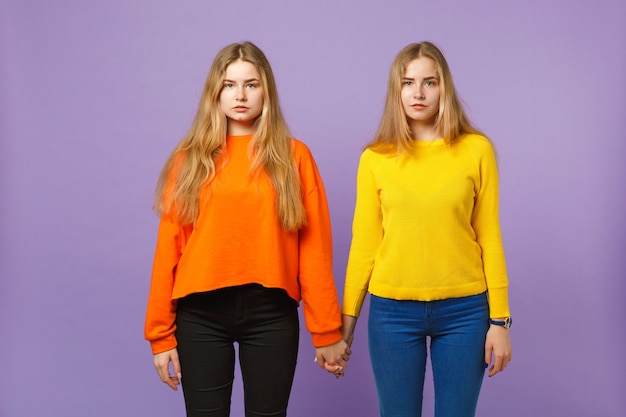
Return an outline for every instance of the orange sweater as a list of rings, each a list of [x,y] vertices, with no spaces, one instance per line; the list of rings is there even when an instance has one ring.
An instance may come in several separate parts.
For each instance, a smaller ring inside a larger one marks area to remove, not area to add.
[[[251,283],[258,283],[269,288],[282,288],[296,301],[303,301],[306,326],[312,336],[313,344],[318,347],[334,343],[341,339],[340,327],[341,323],[339,304],[332,272],[332,241],[329,215],[324,187],[315,162],[307,146],[296,140],[292,140],[294,154],[303,186],[303,201],[307,216],[307,226],[296,232],[287,232],[282,228],[276,215],[275,192],[270,180],[265,176],[254,177],[249,174],[250,164],[248,149],[252,135],[228,137],[225,152],[227,163],[201,191],[199,216],[195,226],[179,224],[172,214],[163,215],[160,222],[145,324],[145,337],[151,344],[152,352],[156,354],[176,347],[175,330],[176,300],[190,294]]]

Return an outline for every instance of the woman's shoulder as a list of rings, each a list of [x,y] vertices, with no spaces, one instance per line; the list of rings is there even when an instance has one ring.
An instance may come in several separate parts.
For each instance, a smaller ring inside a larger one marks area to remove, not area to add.
[[[482,134],[478,133],[470,133],[462,135],[458,138],[457,143],[461,144],[467,147],[476,152],[482,153],[485,152],[493,152],[493,145],[490,139],[486,136]]]
[[[362,151],[361,156],[361,160],[378,161],[388,159],[394,159],[398,157],[397,151],[395,145],[380,145],[375,147],[367,147]]]
[[[381,167],[386,165],[390,161],[392,162],[397,160],[397,155],[394,153],[382,151],[382,152],[378,149],[373,149],[368,147],[363,150],[360,156],[359,163],[359,170],[362,171],[363,170],[372,172],[377,173]]]
[[[294,138],[290,138],[292,150],[295,158],[299,162],[305,160],[315,161],[313,155],[309,147],[302,141],[298,139]]]
[[[302,140],[295,138],[290,138],[290,139],[293,149],[295,153],[310,153],[310,150],[308,146]]]
[[[485,164],[490,165],[497,165],[497,161],[496,150],[489,138],[481,134],[473,133],[471,134],[467,134],[460,137],[458,143],[462,148],[462,153],[465,154],[475,161],[476,164],[481,165]]]
[[[464,142],[478,146],[485,145],[489,145],[490,147],[491,142],[488,137],[483,134],[479,133],[468,133],[461,135],[458,139],[459,142]]]
[[[306,177],[311,175],[315,176],[319,176],[317,165],[312,153],[309,147],[305,143],[298,139],[291,138],[291,145],[294,158],[295,161],[301,176],[302,177]]]

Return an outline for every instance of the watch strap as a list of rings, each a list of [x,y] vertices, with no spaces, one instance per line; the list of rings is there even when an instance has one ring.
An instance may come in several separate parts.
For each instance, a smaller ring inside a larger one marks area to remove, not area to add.
[[[504,319],[506,320],[498,320],[490,319],[489,322],[490,324],[500,326],[507,328],[510,328],[512,323],[512,321],[511,317],[508,317]]]

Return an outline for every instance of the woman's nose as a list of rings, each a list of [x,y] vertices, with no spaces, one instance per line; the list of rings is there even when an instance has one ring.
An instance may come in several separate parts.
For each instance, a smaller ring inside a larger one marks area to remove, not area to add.
[[[236,100],[241,101],[246,101],[246,97],[245,90],[244,88],[238,88],[236,94]]]
[[[423,87],[421,86],[416,86],[415,93],[415,98],[421,99],[425,98],[424,93]]]

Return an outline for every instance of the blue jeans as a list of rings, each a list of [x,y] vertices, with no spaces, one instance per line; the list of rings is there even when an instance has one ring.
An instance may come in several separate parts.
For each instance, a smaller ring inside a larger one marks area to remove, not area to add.
[[[430,350],[435,392],[435,417],[474,417],[485,368],[484,352],[486,333],[488,329],[489,311],[486,292],[479,295],[426,302],[388,299],[371,295],[368,326],[370,356],[377,388],[381,417],[421,417],[427,352],[427,337],[430,337]]]

